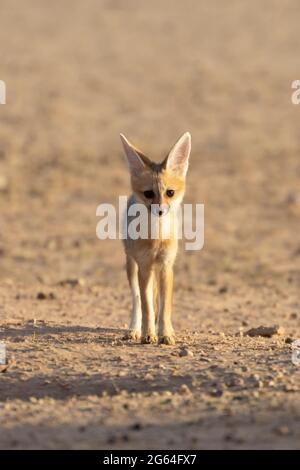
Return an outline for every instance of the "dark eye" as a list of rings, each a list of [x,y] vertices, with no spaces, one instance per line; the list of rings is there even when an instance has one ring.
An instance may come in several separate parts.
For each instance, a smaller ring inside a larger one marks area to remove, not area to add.
[[[167,196],[170,198],[174,196],[174,190],[168,189],[166,192]]]
[[[146,190],[148,191],[144,191],[144,196],[148,199],[150,199],[154,198],[155,194],[154,194],[153,190]]]

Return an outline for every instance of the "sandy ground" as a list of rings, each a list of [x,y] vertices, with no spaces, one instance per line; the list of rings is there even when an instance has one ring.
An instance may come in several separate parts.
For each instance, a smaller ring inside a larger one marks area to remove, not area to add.
[[[0,448],[125,448],[273,449],[300,447],[300,368],[292,364],[290,341],[300,337],[300,248],[299,129],[300,107],[291,104],[291,82],[299,78],[299,1],[173,1],[102,0],[73,1],[1,0],[0,79],[7,83],[7,104],[0,107],[0,299],[0,339],[6,343],[9,364],[0,375]],[[118,137],[120,130],[157,160],[186,129],[192,132],[193,146],[186,201],[205,203],[205,248],[198,252],[180,251],[176,265],[173,319],[179,342],[174,346],[141,345],[122,341],[129,318],[130,298],[126,280],[121,242],[96,239],[96,208],[100,202],[116,202],[118,195],[129,193],[129,183]],[[244,334],[251,327],[277,325],[286,329],[283,335],[270,338],[250,337]],[[182,347],[191,353],[182,357]]]

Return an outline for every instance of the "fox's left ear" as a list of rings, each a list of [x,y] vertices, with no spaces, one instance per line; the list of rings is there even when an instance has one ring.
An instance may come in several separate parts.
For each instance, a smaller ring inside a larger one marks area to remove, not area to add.
[[[176,173],[181,176],[185,177],[188,169],[189,159],[191,148],[191,134],[187,131],[177,142],[171,150],[164,163],[167,170],[171,172]]]

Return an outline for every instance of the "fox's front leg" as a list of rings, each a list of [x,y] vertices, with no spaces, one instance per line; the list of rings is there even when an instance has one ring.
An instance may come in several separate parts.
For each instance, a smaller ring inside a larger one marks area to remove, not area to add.
[[[173,266],[170,264],[168,264],[161,266],[159,282],[160,286],[160,301],[159,324],[159,342],[168,345],[175,344],[175,337],[174,332],[171,321],[172,302],[173,288]]]
[[[141,342],[146,344],[155,343],[157,340],[155,328],[155,315],[153,303],[153,288],[154,272],[152,266],[148,266],[140,265],[139,268],[138,275],[140,292],[142,308],[142,335]]]
[[[139,285],[138,278],[138,266],[136,262],[132,257],[128,255],[126,265],[128,280],[130,285],[132,297],[132,308],[131,319],[130,323],[129,330],[125,336],[125,339],[140,339],[141,335],[141,325],[142,319],[141,302]]]

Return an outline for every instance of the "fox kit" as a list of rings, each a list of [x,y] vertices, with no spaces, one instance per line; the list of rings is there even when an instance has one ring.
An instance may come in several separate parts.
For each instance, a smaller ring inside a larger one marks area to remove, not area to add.
[[[173,224],[178,221],[178,213],[185,191],[185,180],[191,147],[191,135],[187,132],[176,143],[162,163],[158,164],[154,163],[135,147],[121,134],[121,140],[123,144],[131,177],[131,184],[133,193],[128,202],[126,217],[127,227],[133,217],[129,216],[131,206],[135,204],[143,204],[148,218],[156,219],[159,229],[155,238],[150,236],[141,238],[127,236],[124,241],[126,256],[127,275],[132,295],[132,315],[129,329],[127,339],[141,339],[142,343],[157,343],[156,324],[156,319],[158,324],[158,342],[169,345],[175,343],[175,336],[171,321],[171,317],[173,282],[173,266],[177,252],[178,238],[171,229],[168,236],[163,236],[162,230],[166,220],[168,224]]]

